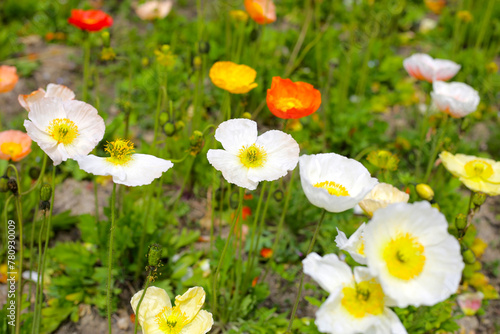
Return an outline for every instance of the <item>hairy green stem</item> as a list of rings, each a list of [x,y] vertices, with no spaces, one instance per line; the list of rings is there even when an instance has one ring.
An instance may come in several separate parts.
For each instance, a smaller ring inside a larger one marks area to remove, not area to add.
[[[112,285],[113,281],[112,272],[112,266],[113,246],[113,242],[115,223],[115,213],[116,191],[116,183],[113,183],[113,187],[111,199],[111,217],[110,236],[109,241],[108,264],[108,271],[107,294],[107,306],[108,326],[108,330],[109,334],[113,333],[112,332],[112,323],[111,319],[112,305]]]

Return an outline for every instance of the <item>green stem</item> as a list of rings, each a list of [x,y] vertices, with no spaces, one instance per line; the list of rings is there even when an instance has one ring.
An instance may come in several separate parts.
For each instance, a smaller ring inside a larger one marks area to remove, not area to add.
[[[143,292],[140,299],[135,312],[136,314],[136,318],[134,328],[134,334],[137,334],[138,329],[139,315],[140,307],[144,298],[146,294],[147,289],[149,286],[151,279],[151,271],[150,271],[147,277],[146,282],[144,287]]]
[[[107,308],[108,324],[108,328],[109,334],[113,333],[112,332],[111,312],[112,310],[112,266],[113,246],[113,242],[115,223],[115,212],[116,190],[116,183],[113,183],[113,187],[111,199],[111,218],[110,235],[109,242],[108,265],[107,300],[108,303]]]
[[[299,287],[299,288],[294,305],[290,319],[287,331],[287,333],[290,333],[296,313],[300,299],[303,286],[304,272],[302,271]],[[323,221],[327,211],[324,208],[320,219],[317,225],[312,239],[310,243],[307,251],[306,256],[309,255],[312,250],[316,240],[319,233],[320,227]]]
[[[83,88],[82,99],[83,101],[88,103],[87,98],[88,100],[88,86],[90,71],[89,72],[90,62],[90,35],[89,33],[85,33],[84,44],[84,59],[83,80]]]
[[[433,144],[432,151],[427,167],[425,175],[423,179],[425,183],[428,183],[434,162],[436,159],[438,152],[439,147],[441,146],[441,142],[446,131],[446,127],[447,123],[448,115],[445,114],[441,122],[437,139],[435,140]]]
[[[152,202],[151,198],[153,194],[153,190],[154,190],[152,185],[150,185],[147,190],[146,197],[146,209],[144,215],[142,229],[141,237],[139,246],[138,257],[138,263],[135,274],[134,279],[137,282],[142,271],[143,262],[144,254],[144,246],[147,233],[147,224],[149,219],[149,215],[151,210],[151,202]]]
[[[218,264],[213,278],[212,301],[212,313],[216,315],[217,307],[217,280],[222,264],[224,261],[228,246],[234,232],[234,228],[239,216],[240,216],[243,201],[244,193],[244,188],[240,188],[239,193],[239,201],[237,211],[237,213],[233,219],[229,232],[229,234],[226,241]]]
[[[278,226],[274,243],[273,244],[272,249],[273,259],[277,248],[282,232],[285,218],[288,208],[291,196],[293,184],[293,182],[295,174],[295,169],[294,169],[291,176],[290,182],[289,182],[284,205],[283,209]]]
[[[38,270],[37,277],[35,297],[35,308],[33,317],[32,334],[35,334],[39,332],[39,328],[38,324],[39,318],[39,311],[41,306],[43,293],[43,287],[41,287],[41,279],[42,257],[43,231],[43,230],[47,221],[47,217],[46,210],[44,210],[44,213],[41,227],[40,228],[38,240],[38,259],[37,272]]]

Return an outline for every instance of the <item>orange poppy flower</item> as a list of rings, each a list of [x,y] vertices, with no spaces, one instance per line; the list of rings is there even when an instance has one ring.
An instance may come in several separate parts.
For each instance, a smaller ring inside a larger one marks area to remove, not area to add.
[[[427,8],[429,9],[436,14],[441,14],[442,11],[446,5],[446,0],[425,0],[424,2]]]
[[[279,77],[273,77],[272,81],[271,88],[267,90],[267,97],[266,99],[268,107],[273,114],[279,118],[288,119],[292,118],[295,119],[301,118],[309,115],[317,111],[321,104],[321,93],[310,84],[303,82],[293,82],[289,79],[283,79]]]
[[[104,28],[109,27],[113,24],[113,20],[111,16],[100,10],[87,10],[75,9],[71,11],[71,16],[67,22],[83,30],[94,32],[102,30]]]
[[[0,159],[7,160],[18,161],[22,159],[31,152],[31,145],[32,141],[30,137],[25,133],[17,130],[9,130],[0,132]]]
[[[276,11],[275,6],[272,0],[245,0],[244,5],[247,12],[252,19],[259,24],[267,24],[276,21]]]
[[[19,79],[18,75],[16,74],[17,70],[16,67],[12,66],[3,65],[1,66],[0,67],[0,93],[5,93],[10,91],[14,88],[17,83]]]

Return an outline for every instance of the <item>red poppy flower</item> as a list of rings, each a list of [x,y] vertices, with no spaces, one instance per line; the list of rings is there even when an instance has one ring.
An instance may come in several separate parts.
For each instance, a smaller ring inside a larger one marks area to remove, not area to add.
[[[71,16],[68,20],[69,23],[83,30],[94,32],[102,30],[104,28],[109,27],[113,24],[113,20],[111,16],[100,10],[87,10],[75,9],[71,11]]]
[[[303,82],[293,82],[289,79],[283,79],[279,77],[273,77],[271,88],[267,90],[267,98],[266,98],[268,107],[273,114],[279,118],[288,119],[292,118],[295,119],[301,118],[309,115],[317,111],[321,104],[321,93],[310,84]]]

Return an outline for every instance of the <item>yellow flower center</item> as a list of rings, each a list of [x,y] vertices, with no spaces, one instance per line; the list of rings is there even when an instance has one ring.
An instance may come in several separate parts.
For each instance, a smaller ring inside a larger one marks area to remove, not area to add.
[[[60,144],[68,145],[72,143],[79,135],[78,128],[74,122],[67,118],[56,118],[58,119],[53,119],[46,130],[46,132]]]
[[[493,174],[493,170],[492,166],[488,163],[482,160],[473,160],[466,163],[464,167],[468,177],[469,177],[478,181],[487,181]]]
[[[21,144],[13,142],[4,142],[0,147],[1,152],[12,157],[18,155],[22,153],[23,149]]]
[[[385,260],[389,273],[393,276],[403,280],[409,280],[414,278],[421,274],[425,263],[424,246],[418,242],[417,238],[408,233],[398,235],[395,239],[391,239],[387,244],[383,251],[383,259]]]
[[[295,98],[291,97],[286,97],[288,98],[282,98],[278,100],[276,105],[278,109],[284,112],[294,108],[299,109],[303,108],[303,105],[301,101]]]
[[[355,287],[344,287],[342,290],[343,296],[341,302],[342,306],[353,316],[356,318],[362,318],[367,315],[378,315],[383,313],[384,309],[384,294],[381,286],[373,280],[368,281],[364,281],[357,283]]]
[[[265,150],[261,147],[254,144],[250,146],[244,146],[240,149],[238,157],[243,165],[248,168],[256,168],[264,166],[267,159],[267,154]]]
[[[179,334],[183,328],[187,325],[188,319],[186,315],[176,306],[172,307],[164,307],[160,313],[155,316],[155,319],[161,331],[166,334]]]
[[[313,187],[326,189],[330,195],[341,196],[350,196],[348,192],[345,187],[340,184],[330,181],[325,181],[323,182],[317,183],[312,186],[315,186]]]
[[[109,153],[110,157],[106,159],[116,165],[123,165],[128,163],[131,159],[131,155],[134,151],[134,147],[133,143],[128,140],[118,139],[112,142],[108,142],[104,150]]]
[[[365,255],[365,247],[363,237],[361,237],[357,249],[358,254],[363,255]]]

